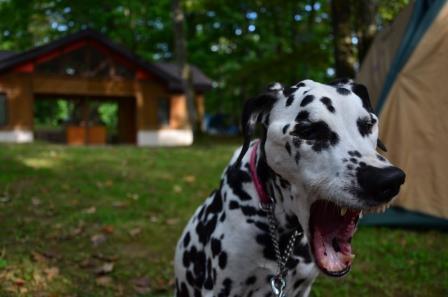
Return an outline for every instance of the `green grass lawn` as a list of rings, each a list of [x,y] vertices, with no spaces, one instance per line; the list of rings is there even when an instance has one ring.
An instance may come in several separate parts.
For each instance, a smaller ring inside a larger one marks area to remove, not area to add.
[[[0,145],[0,296],[172,296],[174,246],[186,221],[197,206],[218,184],[221,173],[237,145],[235,141],[222,141],[213,146],[207,140],[192,147],[153,149],[130,147],[71,147],[42,144],[24,145]],[[360,228],[353,243],[357,257],[349,277],[337,280],[320,277],[313,288],[312,296],[448,296],[448,234],[434,231],[414,231],[371,228]]]

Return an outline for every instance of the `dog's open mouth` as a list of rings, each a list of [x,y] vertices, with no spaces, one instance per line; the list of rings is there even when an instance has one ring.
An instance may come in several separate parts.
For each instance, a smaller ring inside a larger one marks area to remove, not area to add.
[[[351,240],[356,230],[357,224],[361,211],[353,209],[342,208],[331,202],[322,200],[319,200],[312,204],[310,218],[311,245],[315,260],[320,269],[328,275],[338,277],[342,276],[349,272],[354,256],[352,253]]]

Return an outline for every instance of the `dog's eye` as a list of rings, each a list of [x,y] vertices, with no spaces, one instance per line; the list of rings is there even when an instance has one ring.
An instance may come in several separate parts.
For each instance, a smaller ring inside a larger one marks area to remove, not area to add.
[[[317,140],[326,139],[329,135],[330,131],[327,124],[323,122],[310,123],[308,122],[298,123],[290,133],[290,135],[306,140]]]
[[[360,118],[357,120],[357,124],[359,131],[363,137],[364,136],[369,135],[372,131],[372,129],[377,121],[376,120],[375,118],[371,117],[367,118]]]

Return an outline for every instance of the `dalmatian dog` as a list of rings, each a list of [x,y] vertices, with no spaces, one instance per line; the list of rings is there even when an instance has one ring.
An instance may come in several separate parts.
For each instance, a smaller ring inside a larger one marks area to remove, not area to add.
[[[196,211],[188,223],[176,247],[175,264],[176,284],[175,293],[177,297],[195,297],[308,296],[313,282],[319,274],[335,277],[341,277],[349,272],[353,259],[351,243],[359,218],[363,212],[384,209],[398,192],[405,179],[405,173],[393,165],[376,151],[377,147],[386,150],[378,137],[378,117],[373,113],[367,90],[364,86],[343,78],[328,85],[306,80],[286,88],[277,83],[273,84],[263,93],[247,101],[243,110],[242,121],[244,144],[235,153],[222,176],[220,185]],[[271,213],[260,203],[263,195],[270,197]],[[277,251],[284,255],[289,252],[281,268]],[[251,140],[257,125],[261,139]],[[272,280],[281,280],[273,287]]]

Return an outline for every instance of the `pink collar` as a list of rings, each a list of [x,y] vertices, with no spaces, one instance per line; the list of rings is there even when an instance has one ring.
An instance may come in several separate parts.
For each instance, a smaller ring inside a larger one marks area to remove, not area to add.
[[[259,145],[259,141],[258,141],[253,145],[250,157],[250,161],[249,165],[251,177],[254,184],[259,197],[260,201],[262,205],[268,205],[272,202],[271,201],[264,189],[260,181],[256,172],[256,164],[257,150]]]

